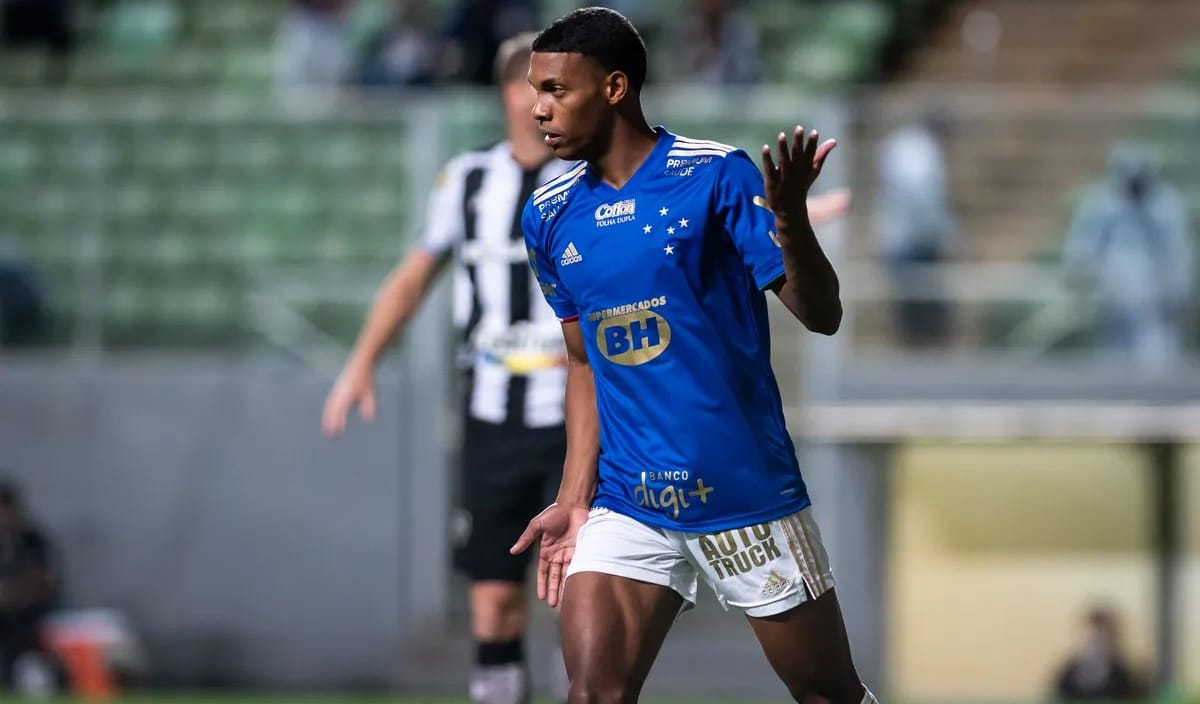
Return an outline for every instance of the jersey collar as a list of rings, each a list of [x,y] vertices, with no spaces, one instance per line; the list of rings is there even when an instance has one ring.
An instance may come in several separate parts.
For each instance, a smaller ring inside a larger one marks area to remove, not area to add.
[[[657,141],[652,150],[638,167],[630,178],[620,189],[616,189],[602,180],[595,172],[590,163],[585,172],[585,179],[592,190],[613,194],[620,194],[632,191],[638,183],[655,173],[656,165],[662,165],[665,153],[675,141],[675,135],[670,132],[662,125],[657,125],[653,128],[657,136]]]

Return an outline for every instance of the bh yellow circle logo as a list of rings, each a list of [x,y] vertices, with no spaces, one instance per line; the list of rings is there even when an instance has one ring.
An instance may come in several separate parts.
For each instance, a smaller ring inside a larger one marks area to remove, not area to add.
[[[647,309],[617,316],[601,321],[597,329],[597,346],[605,358],[614,363],[626,366],[636,366],[650,361],[662,354],[670,343],[671,335],[670,327],[665,318],[651,310]]]

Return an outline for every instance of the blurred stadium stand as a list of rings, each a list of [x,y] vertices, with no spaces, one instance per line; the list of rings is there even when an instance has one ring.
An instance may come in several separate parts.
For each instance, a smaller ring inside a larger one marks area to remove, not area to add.
[[[463,104],[467,114],[441,115],[455,122],[435,151],[417,155],[412,138],[414,114],[404,103],[347,95],[322,119],[305,120],[283,113],[271,99],[272,37],[285,2],[123,0],[102,6],[81,3],[81,32],[87,40],[73,61],[67,85],[53,90],[41,85],[44,56],[33,50],[10,51],[0,63],[0,84],[7,96],[0,110],[0,231],[15,238],[49,277],[53,300],[51,344],[62,344],[88,331],[105,347],[238,347],[255,337],[246,302],[257,273],[285,266],[329,271],[360,267],[367,282],[402,251],[404,238],[412,233],[432,167],[457,149],[497,133],[487,100]],[[761,39],[767,75],[786,81],[802,95],[834,90],[869,74],[902,6],[920,4],[859,0],[824,4],[776,2],[750,4],[764,31]],[[296,311],[324,333],[346,342],[356,329],[368,290],[350,299],[312,297]],[[684,2],[655,3],[650,32],[663,28]],[[363,2],[355,23],[362,26],[380,15],[382,3]]]

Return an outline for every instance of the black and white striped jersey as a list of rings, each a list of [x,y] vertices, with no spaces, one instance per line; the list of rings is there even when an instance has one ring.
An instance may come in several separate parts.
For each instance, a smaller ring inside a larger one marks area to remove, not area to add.
[[[526,170],[511,157],[510,144],[506,141],[487,149],[463,153],[450,161],[439,175],[426,210],[422,244],[429,253],[454,256],[454,318],[462,337],[462,362],[468,371],[467,410],[472,417],[491,423],[505,423],[528,427],[546,427],[564,423],[565,352],[560,323],[544,299],[530,267],[521,226],[522,207],[537,187],[565,173],[571,164],[554,158],[539,169]]]

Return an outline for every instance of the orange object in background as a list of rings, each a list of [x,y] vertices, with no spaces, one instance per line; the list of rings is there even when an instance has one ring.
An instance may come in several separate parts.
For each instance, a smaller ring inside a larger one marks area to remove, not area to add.
[[[65,670],[67,688],[72,695],[84,701],[110,701],[117,698],[130,676],[137,676],[145,670],[145,655],[131,627],[119,612],[105,609],[58,612],[48,617],[42,624],[42,637],[46,650],[56,658]]]
[[[60,659],[67,671],[68,685],[72,694],[86,701],[110,701],[119,693],[115,675],[109,667],[106,657],[104,643],[97,639],[88,638],[85,634],[71,634],[52,644],[52,652]]]

